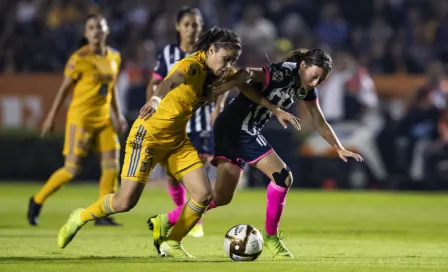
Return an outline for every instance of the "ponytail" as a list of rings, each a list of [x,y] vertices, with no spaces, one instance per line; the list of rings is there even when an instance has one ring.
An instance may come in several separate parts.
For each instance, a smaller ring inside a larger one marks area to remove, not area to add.
[[[297,49],[288,53],[288,54],[283,61],[286,62],[296,62],[298,63],[302,61],[305,56],[309,51],[308,49],[302,48],[301,49]]]

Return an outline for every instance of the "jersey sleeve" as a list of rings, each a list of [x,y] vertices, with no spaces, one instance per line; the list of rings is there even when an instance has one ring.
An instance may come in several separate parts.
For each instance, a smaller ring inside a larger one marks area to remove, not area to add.
[[[78,56],[75,54],[73,54],[67,62],[64,71],[64,75],[70,77],[74,80],[78,80],[80,78],[81,74],[79,62],[79,56]]]
[[[168,72],[165,60],[164,61],[164,57],[163,50],[159,52],[156,57],[156,64],[154,68],[153,77],[155,77],[158,79],[162,80],[167,76]]]
[[[315,101],[318,97],[318,93],[316,88],[312,88],[314,89],[308,91],[308,92],[304,98],[303,100],[309,102]]]
[[[171,70],[168,75],[168,76],[172,74],[175,70],[182,71],[185,75],[185,83],[187,84],[191,84],[194,82],[196,82],[201,68],[199,63],[193,59],[189,58],[185,59],[183,59],[176,64]]]
[[[267,87],[274,88],[281,88],[289,85],[291,81],[293,78],[292,68],[284,64],[280,63],[275,63],[268,66],[263,67],[263,68],[265,75],[265,83],[263,87],[263,90],[269,88]]]

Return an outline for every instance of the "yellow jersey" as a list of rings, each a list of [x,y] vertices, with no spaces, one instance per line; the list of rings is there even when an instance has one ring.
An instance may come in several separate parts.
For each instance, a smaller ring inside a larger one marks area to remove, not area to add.
[[[198,51],[181,60],[173,66],[167,76],[168,77],[177,70],[185,72],[185,79],[184,83],[173,89],[162,99],[155,113],[147,120],[145,125],[148,129],[148,132],[161,144],[173,144],[173,147],[186,136],[186,126],[194,111],[198,109],[203,105],[211,100],[211,91],[209,87],[218,77],[211,71],[207,67],[205,63],[205,51]]]
[[[106,55],[102,56],[97,55],[91,51],[89,46],[87,45],[73,53],[67,63],[64,71],[64,75],[72,78],[75,82],[74,88],[71,101],[67,115],[67,120],[78,123],[81,123],[87,126],[96,127],[102,126],[110,122],[110,113],[112,97],[116,80],[121,62],[120,52],[108,46]]]

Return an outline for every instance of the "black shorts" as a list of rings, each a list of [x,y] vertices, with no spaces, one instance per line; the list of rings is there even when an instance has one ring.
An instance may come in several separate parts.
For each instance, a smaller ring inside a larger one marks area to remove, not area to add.
[[[223,159],[237,166],[243,170],[246,164],[252,164],[257,162],[272,152],[274,151],[261,133],[256,133],[252,135],[242,130],[226,129],[220,130],[219,126],[215,125],[214,138],[215,143],[214,150],[214,157],[211,163],[215,167],[218,159]]]
[[[201,157],[213,156],[213,152],[214,142],[213,138],[212,133],[211,131],[204,131],[200,132],[192,132],[187,134],[190,139],[191,142]]]

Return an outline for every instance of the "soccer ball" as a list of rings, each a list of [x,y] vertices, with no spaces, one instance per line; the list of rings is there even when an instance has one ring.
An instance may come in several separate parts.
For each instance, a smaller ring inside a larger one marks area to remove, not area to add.
[[[234,261],[253,261],[257,259],[261,253],[263,248],[263,239],[260,233],[256,228],[251,225],[245,224],[241,224],[233,227],[226,233],[224,240],[224,248],[226,255]]]

